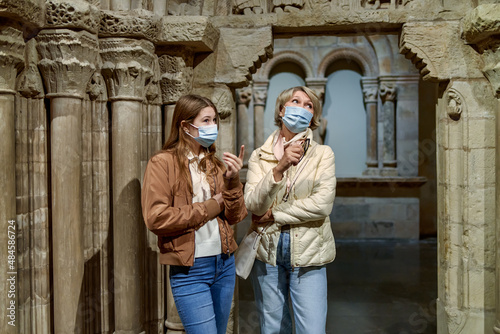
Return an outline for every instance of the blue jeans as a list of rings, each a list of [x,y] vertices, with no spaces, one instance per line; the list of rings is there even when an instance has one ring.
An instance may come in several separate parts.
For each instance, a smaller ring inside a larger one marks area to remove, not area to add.
[[[291,316],[293,312],[295,333],[300,334],[325,334],[327,311],[327,279],[325,266],[292,268],[290,253],[290,233],[281,233],[277,249],[277,263],[276,267],[257,260],[255,262],[250,275],[254,291],[257,309],[259,313],[261,334],[292,334],[292,321]]]
[[[235,271],[234,256],[222,254],[220,255],[196,258],[192,267],[176,266],[170,266],[170,283],[175,303],[181,320],[187,334],[225,334],[230,312],[235,283]]]

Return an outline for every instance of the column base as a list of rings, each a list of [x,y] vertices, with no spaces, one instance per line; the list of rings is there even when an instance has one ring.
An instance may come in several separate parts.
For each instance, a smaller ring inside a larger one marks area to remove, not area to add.
[[[385,167],[380,170],[380,176],[396,176],[398,175],[398,171],[397,168],[387,167]]]

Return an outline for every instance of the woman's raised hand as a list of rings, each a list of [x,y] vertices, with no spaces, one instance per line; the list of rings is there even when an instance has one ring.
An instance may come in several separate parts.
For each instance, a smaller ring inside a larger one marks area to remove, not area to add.
[[[273,169],[273,173],[275,181],[278,182],[283,178],[283,173],[291,167],[292,165],[295,166],[299,163],[304,153],[304,150],[302,145],[303,141],[299,140],[301,141],[296,141],[285,147],[283,156],[276,167]]]
[[[239,156],[237,156],[233,154],[228,152],[224,152],[223,155],[222,159],[225,163],[227,167],[226,176],[228,178],[236,177],[243,166],[244,149],[244,145],[241,145]]]

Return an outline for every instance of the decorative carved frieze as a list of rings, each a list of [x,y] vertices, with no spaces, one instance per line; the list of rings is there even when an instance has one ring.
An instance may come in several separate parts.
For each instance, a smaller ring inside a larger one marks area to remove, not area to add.
[[[497,98],[500,98],[500,4],[482,5],[477,7],[464,18],[463,23],[463,32],[462,36],[469,44],[473,45],[484,61],[483,73],[489,81],[492,86]]]
[[[265,11],[266,5],[266,1],[264,0],[235,0],[234,2],[233,9],[233,13],[236,14],[250,15],[251,14],[263,14]]]
[[[99,29],[99,37],[126,37],[153,40],[153,41],[157,39],[160,32],[160,24],[158,19],[152,16],[142,17],[132,12],[122,13],[111,11],[101,11],[101,15]]]
[[[96,69],[96,64],[98,63],[99,51],[97,37],[85,31],[75,31],[63,29],[53,29],[41,31],[36,38],[37,42],[37,49],[39,54],[40,60],[38,65],[42,73],[48,95],[53,94],[59,94],[70,95],[82,98],[86,92],[87,83]]]
[[[84,1],[53,1],[46,1],[46,26],[53,28],[75,28],[84,29],[94,33],[98,32],[98,26],[100,15],[98,7],[94,6],[88,2]]]
[[[304,0],[273,0],[273,12],[279,13],[282,12],[297,12],[301,10],[304,6]]]
[[[197,16],[202,14],[202,10],[204,2],[203,0],[168,0],[168,14],[178,16],[182,15],[191,16]]]
[[[17,74],[24,68],[24,51],[25,45],[22,32],[11,27],[5,27],[0,29],[0,91],[7,91],[14,93]]]
[[[370,9],[394,9],[406,6],[413,0],[361,0],[361,5],[363,8]]]
[[[180,51],[173,54],[167,54],[159,56],[159,65],[161,74],[160,83],[163,103],[168,104],[174,104],[181,96],[190,92],[192,88],[193,80],[193,63],[194,55],[189,50]]]
[[[155,57],[154,51],[154,46],[151,42],[144,40],[140,40],[120,38],[109,38],[100,40],[101,56],[103,63],[101,71],[106,81],[110,98],[115,99],[122,99],[143,100],[145,97],[145,86],[153,76],[153,72],[152,68]]]

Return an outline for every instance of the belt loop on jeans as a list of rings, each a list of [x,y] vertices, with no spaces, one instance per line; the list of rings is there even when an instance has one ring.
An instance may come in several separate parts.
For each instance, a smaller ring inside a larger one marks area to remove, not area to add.
[[[281,227],[281,232],[284,233],[289,233],[290,231],[290,225],[284,225],[282,226]]]

